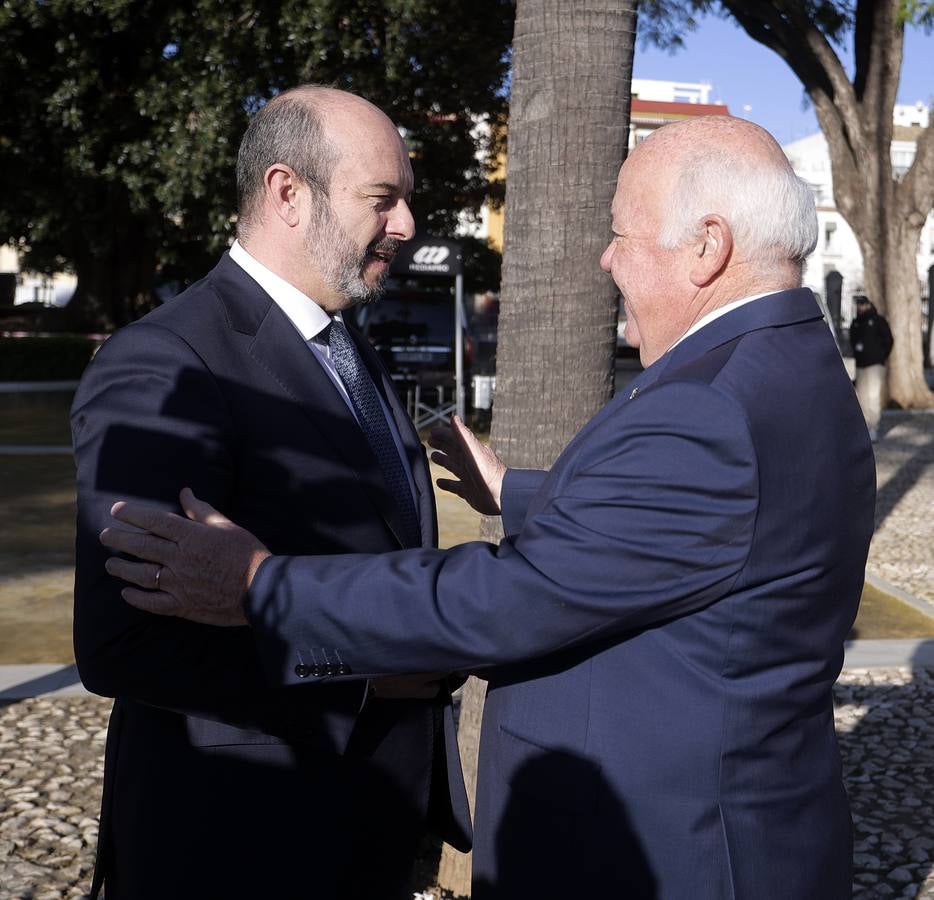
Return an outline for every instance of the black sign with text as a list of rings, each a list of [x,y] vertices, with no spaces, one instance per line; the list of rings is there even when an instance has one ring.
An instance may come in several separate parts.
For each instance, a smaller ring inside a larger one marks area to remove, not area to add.
[[[462,274],[463,268],[462,252],[459,244],[449,240],[425,235],[417,236],[402,244],[393,261],[390,272],[399,275],[421,275],[451,277]]]

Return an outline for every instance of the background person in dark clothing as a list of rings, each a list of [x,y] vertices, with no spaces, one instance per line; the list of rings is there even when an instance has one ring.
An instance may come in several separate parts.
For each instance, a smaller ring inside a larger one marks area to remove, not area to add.
[[[865,295],[857,295],[855,299],[857,314],[850,326],[850,339],[856,363],[856,391],[872,441],[877,440],[882,404],[882,395],[885,378],[885,364],[894,343],[888,323]]]

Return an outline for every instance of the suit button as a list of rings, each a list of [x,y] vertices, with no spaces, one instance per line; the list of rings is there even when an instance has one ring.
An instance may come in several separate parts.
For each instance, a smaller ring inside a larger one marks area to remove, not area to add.
[[[343,675],[348,675],[352,674],[352,670],[350,666],[345,664],[341,664],[338,670],[338,674]]]
[[[321,677],[324,673],[324,667],[320,665],[316,664],[312,668],[311,673],[316,677]]]
[[[295,666],[294,671],[297,676],[301,678],[306,678],[311,673],[311,669],[307,665],[303,664],[299,664]]]

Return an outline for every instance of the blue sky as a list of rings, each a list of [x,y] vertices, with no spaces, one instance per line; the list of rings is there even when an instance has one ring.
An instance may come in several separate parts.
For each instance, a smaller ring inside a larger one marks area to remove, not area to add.
[[[727,103],[732,114],[748,118],[768,129],[783,144],[817,132],[819,127],[799,81],[786,64],[777,54],[751,39],[731,21],[709,16],[701,20],[697,31],[685,35],[685,47],[673,54],[638,43],[634,63],[634,77],[693,82],[707,82],[712,85],[711,100]],[[908,28],[898,98],[898,103],[934,102],[934,34],[926,35],[921,29]]]

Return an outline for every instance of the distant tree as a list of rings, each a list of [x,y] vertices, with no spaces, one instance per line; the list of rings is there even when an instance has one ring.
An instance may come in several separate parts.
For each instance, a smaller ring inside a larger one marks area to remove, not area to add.
[[[0,239],[22,251],[24,267],[48,273],[70,266],[78,275],[78,289],[68,310],[79,325],[113,328],[134,318],[151,306],[155,272],[183,280],[201,274],[230,239],[235,208],[234,167],[237,147],[250,113],[276,92],[303,81],[333,82],[370,98],[405,128],[417,176],[414,209],[420,228],[451,235],[461,213],[476,211],[490,188],[482,144],[472,132],[478,117],[502,119],[514,4],[509,0],[476,0],[467,6],[422,0],[203,0],[9,0],[0,5]]]
[[[636,27],[636,3],[617,0],[590,0],[585,5],[554,0],[520,0],[517,4],[509,123],[504,256],[497,356],[497,383],[492,428],[492,444],[509,466],[548,468],[570,439],[612,396],[617,309],[616,289],[611,279],[599,270],[599,260],[610,236],[610,206],[628,142],[631,75]],[[459,740],[468,785],[475,785],[476,758],[484,685],[472,678],[464,689]],[[439,878],[441,886],[461,895],[469,892],[468,862],[446,847]],[[481,535],[489,540],[501,537],[498,520],[486,520]]]
[[[829,147],[836,205],[856,235],[863,257],[865,291],[889,319],[896,342],[888,366],[889,396],[903,407],[934,407],[934,397],[924,381],[920,289],[916,260],[921,230],[934,205],[934,126],[920,134],[912,167],[901,178],[893,175],[890,152],[893,130],[893,112],[899,81],[906,23],[913,23],[929,28],[934,24],[934,4],[917,0],[771,0],[762,3],[745,0],[644,0],[642,11],[647,36],[675,45],[684,42],[679,31],[692,26],[694,14],[720,10],[732,16],[751,37],[779,54],[801,81],[813,105]],[[849,77],[836,49],[846,37],[853,42],[853,78]]]

